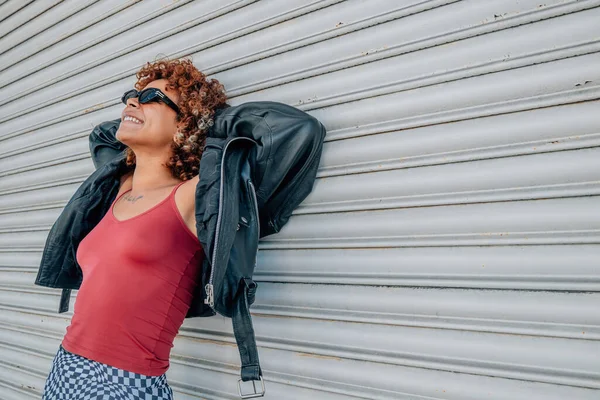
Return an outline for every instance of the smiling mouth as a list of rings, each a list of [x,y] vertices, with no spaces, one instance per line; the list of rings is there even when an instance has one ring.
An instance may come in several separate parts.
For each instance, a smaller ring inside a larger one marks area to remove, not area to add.
[[[130,128],[142,128],[144,123],[140,123],[129,120],[126,120],[122,122],[122,124]]]
[[[127,115],[122,120],[122,122],[127,122],[138,125],[143,125],[144,121],[141,120],[137,118]]]

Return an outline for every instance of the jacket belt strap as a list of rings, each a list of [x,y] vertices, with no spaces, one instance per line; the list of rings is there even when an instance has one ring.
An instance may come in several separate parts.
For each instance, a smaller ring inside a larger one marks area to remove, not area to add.
[[[232,320],[234,333],[240,354],[241,362],[241,381],[261,381],[262,387],[262,391],[256,392],[249,395],[244,395],[240,394],[243,398],[260,397],[264,396],[264,384],[262,380],[262,372],[260,366],[254,331],[250,314],[249,307],[254,301],[257,285],[252,279],[243,278],[240,283],[241,290],[237,297],[233,311]]]
[[[58,313],[63,313],[68,311],[69,309],[69,302],[71,293],[71,289],[65,288],[63,288],[60,300]]]

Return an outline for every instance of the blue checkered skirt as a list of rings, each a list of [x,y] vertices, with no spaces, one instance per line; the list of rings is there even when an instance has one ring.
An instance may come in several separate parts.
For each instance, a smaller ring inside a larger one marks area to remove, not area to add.
[[[51,370],[45,384],[42,400],[173,400],[173,392],[167,382],[166,375],[152,376],[131,372],[92,360],[69,352],[60,345],[57,353],[54,358]]]

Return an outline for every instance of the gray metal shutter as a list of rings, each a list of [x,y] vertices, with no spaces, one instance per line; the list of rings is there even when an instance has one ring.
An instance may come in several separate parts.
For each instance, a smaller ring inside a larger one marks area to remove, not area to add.
[[[600,256],[600,148],[600,1],[519,0],[285,1],[12,1],[0,1],[0,399],[38,399],[71,314],[56,314],[60,290],[33,286],[46,233],[76,188],[93,170],[86,139],[93,125],[120,115],[119,96],[135,82],[134,72],[161,53],[174,57],[192,55],[196,66],[225,85],[233,105],[252,100],[284,101],[318,117],[329,130],[315,189],[279,234],[262,239],[255,278],[260,282],[253,313],[268,399],[366,399],[529,400],[598,399],[600,395]],[[187,318],[176,339],[168,375],[176,399],[236,399],[239,359],[228,318]]]

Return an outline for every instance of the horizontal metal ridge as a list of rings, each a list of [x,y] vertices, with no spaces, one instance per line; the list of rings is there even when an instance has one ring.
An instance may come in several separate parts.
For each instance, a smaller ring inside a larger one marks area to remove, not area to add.
[[[460,150],[452,150],[427,154],[420,154],[400,156],[394,159],[376,159],[372,161],[356,162],[350,161],[346,164],[339,164],[321,166],[317,174],[318,178],[365,173],[378,172],[390,170],[448,164],[499,158],[513,157],[536,154],[600,147],[600,133],[594,133],[565,137],[558,137],[506,144],[501,144],[479,147],[474,142],[471,148]],[[329,161],[325,157],[324,162]]]
[[[385,343],[379,343],[383,335],[376,326],[357,324],[353,327],[344,325],[324,324],[318,328],[329,335],[327,342],[322,335],[315,334],[311,328],[304,328],[301,319],[294,321],[294,327],[312,330],[303,334],[307,339],[292,338],[290,330],[282,328],[283,320],[275,331],[280,333],[276,336],[268,330],[274,328],[273,322],[281,319],[254,314],[254,318],[257,335],[257,342],[261,349],[267,349],[312,354],[320,357],[368,362],[455,372],[486,376],[589,388],[600,389],[600,374],[590,365],[588,370],[572,369],[566,366],[555,367],[557,352],[552,355],[553,364],[546,365],[540,361],[545,357],[540,353],[535,354],[530,349],[526,352],[535,359],[513,361],[517,347],[503,343],[513,335],[506,336],[500,335],[472,342],[472,350],[457,357],[458,348],[447,351],[440,351],[441,344],[437,345],[430,343],[428,351],[423,352],[419,349],[400,350],[410,345],[404,344],[384,351]],[[493,360],[482,354],[475,355],[479,349],[487,348],[485,352],[489,356],[492,347],[480,346],[484,343],[495,343],[499,347],[504,347],[506,352],[511,354],[508,358],[500,355]],[[228,332],[211,331],[207,326],[206,332],[199,335],[212,341],[220,340],[226,343],[236,343]],[[367,327],[373,336],[358,339],[359,333],[355,331],[358,326]],[[547,338],[548,346],[560,346],[571,339]],[[446,347],[463,346],[450,338],[450,331],[444,331]],[[395,336],[398,344],[408,340],[408,335]],[[428,339],[411,337],[410,341],[420,341],[419,348],[428,345],[421,342]],[[523,338],[519,348],[527,343],[534,344],[533,338]],[[591,352],[595,342],[588,341],[586,346]],[[350,333],[354,339],[346,339],[344,332]],[[536,344],[539,348],[542,338],[535,338]],[[593,362],[590,353],[586,363]],[[393,335],[394,328],[390,330],[388,334]],[[287,337],[278,336],[287,332]],[[466,332],[460,335],[472,336]],[[385,337],[387,343],[392,337]],[[415,331],[411,335],[420,335]],[[426,332],[422,329],[421,336]]]
[[[509,28],[538,22],[562,16],[566,7],[570,8],[570,12],[582,11],[582,3],[571,3],[567,5],[563,4],[550,6],[546,9],[539,9],[500,21],[490,22],[411,41],[382,47],[365,53],[354,54],[342,59],[328,60],[320,65],[310,64],[280,75],[270,75],[266,78],[253,81],[228,89],[229,96],[236,98],[273,87],[287,84],[316,76],[329,74],[381,60],[421,51],[483,35],[503,31]],[[427,71],[421,76],[415,76],[402,80],[394,80],[372,87],[358,88],[351,92],[329,96],[320,95],[316,98],[305,98],[293,104],[307,110],[325,107],[362,98],[431,85],[536,64],[594,52],[599,48],[598,40],[587,40],[542,50],[534,48],[527,52],[514,56],[501,55],[495,59],[484,57],[476,62],[469,62],[467,66],[463,66],[449,70],[443,70],[433,73]],[[598,6],[600,2],[588,3],[583,10]],[[362,75],[363,71],[356,71],[357,82],[363,80]],[[377,69],[375,64],[372,69]],[[243,98],[236,101],[244,101]]]
[[[290,324],[275,318],[265,318],[255,314],[255,321],[258,341],[266,375],[290,377],[296,367],[301,367],[302,359],[319,358],[323,369],[298,378],[300,382],[315,383],[314,379],[321,374],[322,378],[341,384],[340,388],[350,389],[348,374],[365,361],[373,361],[372,367],[389,373],[424,374],[440,374],[440,378],[445,380],[451,378],[447,371],[456,379],[455,372],[463,372],[467,374],[463,379],[489,380],[488,376],[496,375],[490,382],[497,382],[498,377],[527,381],[595,388],[593,378],[594,372],[588,372],[566,368],[558,371],[549,366],[539,365],[519,365],[491,360],[436,356],[414,353],[403,353],[393,349],[386,351],[376,351],[368,346],[359,348],[349,345],[360,338],[356,332],[352,332],[353,339],[342,337],[335,344],[330,340],[323,342],[313,331],[318,326],[305,325],[302,319],[297,320],[295,333],[291,337],[279,338],[278,330],[294,328],[285,326]],[[172,374],[177,374],[177,368],[183,362],[186,368],[195,363],[206,364],[209,370],[232,375],[237,373],[237,369],[232,362],[238,354],[228,321],[218,317],[214,317],[200,321],[188,320],[176,342],[176,350],[180,347],[178,342],[185,341],[185,356],[175,353]],[[512,336],[497,336],[497,346],[504,346],[514,352],[506,342],[522,341],[524,339]],[[377,333],[377,328],[373,327],[374,340],[373,347],[383,346],[374,339],[382,332]],[[300,333],[311,340],[297,340]],[[283,362],[288,367],[280,369],[279,362]],[[342,370],[341,365],[337,359],[345,359]],[[327,370],[329,362],[331,369],[332,376]],[[410,384],[404,388],[411,391]],[[540,348],[540,344],[536,342],[535,347]],[[556,390],[566,390],[557,386]],[[194,321],[199,324],[194,328]],[[554,363],[557,355],[553,354]],[[510,384],[519,385],[516,381]],[[337,331],[344,326],[338,326]],[[395,382],[387,380],[388,384]],[[58,318],[54,313],[53,318]]]
[[[308,204],[298,210],[297,215],[335,212],[360,211],[416,207],[500,202],[573,197],[594,196],[600,195],[600,181],[546,185],[530,187],[468,191],[453,193],[442,193],[372,199],[349,201],[341,201],[337,202]]]
[[[536,15],[541,12],[543,16],[539,18],[531,18],[530,13],[524,13],[516,17],[507,17],[506,20],[513,18],[519,20],[525,18],[525,14],[529,19],[520,23],[525,24],[563,14],[590,8],[597,4],[593,1],[589,0],[582,2],[578,2],[574,1],[567,4],[553,5],[546,8],[539,8],[531,11],[531,15]],[[49,105],[64,100],[60,95],[48,102],[25,109],[20,109],[15,113],[8,116],[8,119],[0,121],[4,122],[32,112],[41,107],[46,107]],[[79,90],[88,91],[99,85],[93,84]],[[333,100],[336,104],[343,100],[343,97],[336,96]],[[308,108],[301,105],[297,105],[305,110],[316,108],[312,106]],[[505,29],[506,21],[503,21],[499,28]],[[108,81],[106,78],[101,84],[105,86]],[[20,94],[25,95],[29,92],[27,91],[20,91]],[[470,36],[475,36],[482,33],[474,33]],[[70,97],[77,93],[69,93],[68,96]],[[37,87],[33,90],[39,90],[43,87]],[[237,96],[233,94],[229,97],[233,98]],[[210,74],[210,68],[205,70]],[[112,77],[112,81],[117,78]],[[55,83],[56,79],[51,82]],[[361,98],[365,96],[361,95]],[[347,66],[342,67],[346,68]]]
[[[92,27],[100,21],[104,21],[118,13],[128,12],[127,9],[142,1],[136,0],[125,3],[121,1],[104,1],[100,9],[92,8],[97,11],[103,10],[103,12],[96,13],[89,19],[82,23],[81,11],[91,7],[95,2],[90,0],[82,1],[77,0],[69,3],[64,3],[54,8],[64,7],[66,9],[60,14],[55,16],[53,22],[60,21],[67,24],[68,28],[59,35],[51,27],[47,27],[37,34],[29,36],[29,42],[17,50],[14,46],[6,57],[7,63],[0,63],[0,72],[10,68],[42,51],[57,45],[80,32]],[[100,43],[115,32],[125,32],[138,24],[151,19],[156,16],[181,6],[191,0],[183,0],[173,4],[165,5],[155,0],[157,9],[128,24],[123,24],[106,35],[99,36],[94,40],[69,52],[62,54],[49,63],[41,63],[34,69],[22,71],[20,77],[25,76],[29,73],[34,73],[51,64],[83,50],[87,47],[91,47]],[[5,84],[10,84],[10,80],[0,83],[0,88]],[[74,18],[69,20],[74,14],[80,14]],[[145,5],[153,1],[146,1]],[[18,81],[19,76],[13,79]]]
[[[235,2],[231,5],[219,8],[195,19],[185,24],[174,25],[172,29],[136,42],[131,46],[115,51],[104,57],[88,62],[84,65],[63,73],[58,77],[47,80],[32,87],[21,87],[17,96],[7,101],[0,100],[0,107],[33,93],[82,73],[118,57],[147,46],[158,41],[172,36],[176,33],[206,22],[206,21],[243,7],[256,1],[246,0]],[[274,16],[264,16],[264,20],[259,22],[249,22],[248,25],[231,32],[203,41],[201,45],[196,45],[197,49],[212,47],[237,37],[241,37],[257,30],[327,6],[341,0],[331,0],[319,1],[313,0],[309,3],[280,13]],[[0,124],[7,121],[60,101],[96,87],[104,86],[108,83],[117,81],[135,74],[138,67],[121,72],[118,76],[107,77],[102,80],[64,95],[56,96],[50,101],[10,114],[6,114],[6,118],[0,120]],[[43,64],[41,68],[37,68],[33,71],[28,71],[20,77],[14,77],[8,82],[0,82],[0,88],[7,86],[24,77],[30,76],[40,69],[45,69],[70,56],[98,44],[93,41],[82,48],[73,50],[56,60]],[[168,56],[175,58],[188,55],[195,50],[187,48],[178,50]],[[106,41],[109,34],[112,39],[117,32],[111,32],[101,37],[102,41]],[[164,15],[162,11],[158,10],[151,16]],[[172,5],[175,9],[180,6],[177,2]]]
[[[486,117],[550,107],[599,100],[600,96],[600,85],[584,88],[580,88],[516,99],[511,99],[503,101],[437,112],[376,123],[365,126],[339,129],[333,129],[327,133],[328,141],[339,140],[385,132],[403,130],[413,128]]]
[[[315,249],[332,248],[369,248],[412,247],[469,246],[545,245],[554,244],[560,245],[572,244],[600,244],[600,229],[583,230],[559,231],[547,232],[543,231],[476,233],[461,233],[418,235],[400,235],[384,237],[340,238],[327,238],[278,240],[274,239],[263,242],[260,249],[304,249],[311,248]]]

